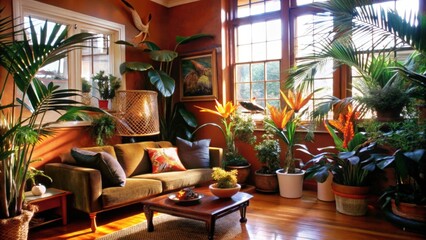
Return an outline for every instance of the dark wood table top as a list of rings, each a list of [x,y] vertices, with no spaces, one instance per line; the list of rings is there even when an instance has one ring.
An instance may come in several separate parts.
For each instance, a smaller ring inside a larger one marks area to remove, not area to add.
[[[202,213],[208,215],[215,215],[220,212],[226,209],[232,208],[238,206],[242,203],[246,202],[252,198],[253,196],[247,193],[239,192],[230,198],[226,199],[222,199],[217,197],[213,195],[207,187],[201,187],[192,189],[196,192],[204,195],[204,197],[200,199],[200,203],[192,205],[184,205],[178,204],[173,201],[169,199],[169,195],[168,194],[145,200],[142,202],[143,204],[161,208],[166,208],[175,212],[184,212],[189,213],[198,214]]]

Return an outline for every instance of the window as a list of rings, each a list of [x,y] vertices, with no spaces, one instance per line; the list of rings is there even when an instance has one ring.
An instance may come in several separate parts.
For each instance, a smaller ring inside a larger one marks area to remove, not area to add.
[[[231,0],[232,15],[231,23],[233,36],[230,37],[234,51],[231,60],[234,77],[234,98],[236,102],[250,100],[254,97],[260,105],[264,106],[268,103],[277,106],[281,104],[279,90],[284,88],[286,77],[286,70],[292,66],[296,66],[308,56],[316,53],[320,47],[317,40],[321,38],[333,38],[332,34],[322,36],[311,30],[317,28],[312,24],[322,22],[321,32],[333,33],[333,22],[329,14],[322,12],[317,12],[309,5],[315,2],[322,2],[326,0],[291,0],[287,1],[249,0]],[[335,63],[331,60],[313,75],[313,83],[312,90],[323,89],[316,92],[310,104],[311,111],[318,103],[328,100],[328,96],[334,96],[341,98],[359,94],[354,87],[360,78],[359,74],[345,65],[336,70]],[[419,0],[383,0],[375,6],[405,12],[419,10]],[[392,38],[388,44],[374,47],[378,50],[384,48],[389,49],[394,57],[402,60],[412,51],[406,46],[396,46]],[[375,42],[376,35],[370,38],[354,39],[358,47],[371,47]]]
[[[125,38],[124,25],[119,24],[89,16],[32,0],[13,0],[13,7],[16,24],[24,23],[27,27],[30,16],[36,28],[48,20],[49,26],[59,22],[64,28],[68,27],[70,35],[81,32],[91,32],[99,37],[96,39],[85,43],[89,48],[83,48],[79,50],[70,52],[67,58],[62,59],[43,68],[37,75],[45,83],[53,81],[58,84],[63,88],[68,88],[81,89],[83,78],[89,80],[93,74],[101,70],[115,75],[119,75],[119,64],[125,60],[124,46],[110,43]],[[122,87],[125,88],[125,81],[122,81]],[[92,90],[94,95],[98,93]]]
[[[234,29],[235,49],[234,69],[235,85],[235,98],[237,102],[242,101],[248,101],[255,99],[258,104],[265,106],[267,102],[272,105],[279,106],[280,96],[279,92],[280,86],[280,82],[282,51],[282,22],[279,15],[272,17],[266,13],[279,13],[281,8],[281,1],[273,0],[238,0],[236,11],[237,19],[240,21]]]

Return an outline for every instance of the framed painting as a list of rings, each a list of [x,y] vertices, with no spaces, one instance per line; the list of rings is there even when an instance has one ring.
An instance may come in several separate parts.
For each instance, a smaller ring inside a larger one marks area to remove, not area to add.
[[[184,55],[180,58],[180,101],[205,101],[217,99],[217,80],[216,57],[216,50],[211,50]]]

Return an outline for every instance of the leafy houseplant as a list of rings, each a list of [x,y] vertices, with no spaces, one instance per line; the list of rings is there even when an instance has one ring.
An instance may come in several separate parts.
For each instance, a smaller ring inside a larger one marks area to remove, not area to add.
[[[32,184],[32,188],[31,191],[33,194],[34,195],[38,196],[44,194],[46,190],[46,187],[43,185],[39,183],[38,185],[36,182],[36,177],[38,176],[42,176],[52,181],[52,179],[41,170],[39,170],[33,167],[30,167],[27,173],[27,179],[29,179],[30,180]]]
[[[63,115],[57,120],[67,119],[71,115],[81,114],[80,110],[94,111],[99,109],[85,106],[72,99],[79,96],[79,91],[72,89],[61,89],[52,83],[45,85],[34,75],[44,66],[64,57],[72,50],[80,47],[82,42],[93,38],[92,34],[86,33],[75,34],[67,37],[67,29],[61,30],[61,25],[58,24],[48,31],[47,22],[39,29],[41,38],[37,37],[37,32],[31,20],[29,22],[30,28],[13,32],[10,18],[0,18],[0,47],[1,59],[0,63],[8,73],[5,79],[0,92],[0,161],[0,219],[12,219],[27,212],[24,205],[24,193],[26,185],[27,175],[36,143],[40,142],[43,136],[52,135],[53,131],[49,127],[50,122],[44,118],[45,114],[51,111],[59,112]],[[13,81],[14,86],[22,95],[18,97],[14,96],[10,103],[4,94],[8,87],[7,81]],[[9,226],[0,225],[0,231],[13,234],[14,230]],[[22,41],[9,39],[19,35],[23,37]],[[31,40],[29,40],[26,31],[30,34]]]
[[[102,114],[102,115],[92,120],[91,129],[92,136],[95,138],[95,141],[98,146],[102,146],[105,145],[105,141],[109,139],[115,134],[116,124],[114,118],[107,114]]]
[[[133,71],[146,72],[151,83],[163,97],[159,100],[159,108],[162,109],[159,113],[160,117],[160,139],[174,142],[177,136],[187,139],[191,136],[189,129],[197,126],[196,120],[192,113],[186,110],[182,104],[173,104],[172,96],[175,91],[175,81],[172,75],[172,69],[174,61],[178,56],[177,50],[180,45],[187,44],[200,39],[212,38],[214,36],[207,34],[196,34],[189,36],[176,36],[175,40],[176,44],[173,50],[168,50],[162,49],[154,43],[150,41],[144,41],[136,46],[129,42],[123,41],[118,41],[115,43],[140,48],[145,53],[149,55],[150,59],[156,63],[154,64],[143,62],[125,62],[120,65],[120,73],[122,74]]]
[[[102,100],[114,99],[116,92],[120,87],[121,83],[120,79],[116,77],[111,74],[107,75],[105,75],[105,71],[101,70],[93,76],[92,75],[92,79],[97,85],[97,89]]]
[[[278,180],[276,175],[276,171],[280,168],[280,158],[281,148],[278,140],[273,138],[273,135],[267,131],[262,137],[262,140],[254,147],[258,160],[264,165],[255,172],[255,178],[254,178],[256,189],[257,191],[266,192],[276,192],[278,189]]]
[[[82,102],[87,105],[90,105],[91,103],[91,94],[90,94],[92,86],[91,85],[87,79],[83,78],[81,79],[82,83]]]

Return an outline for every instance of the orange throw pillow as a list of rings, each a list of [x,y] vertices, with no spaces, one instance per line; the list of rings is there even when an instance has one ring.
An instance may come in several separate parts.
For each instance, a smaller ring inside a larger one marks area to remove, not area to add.
[[[152,171],[153,173],[157,173],[175,171],[182,171],[186,170],[186,169],[181,162],[178,156],[177,149],[178,148],[149,148],[147,149],[152,165]]]

